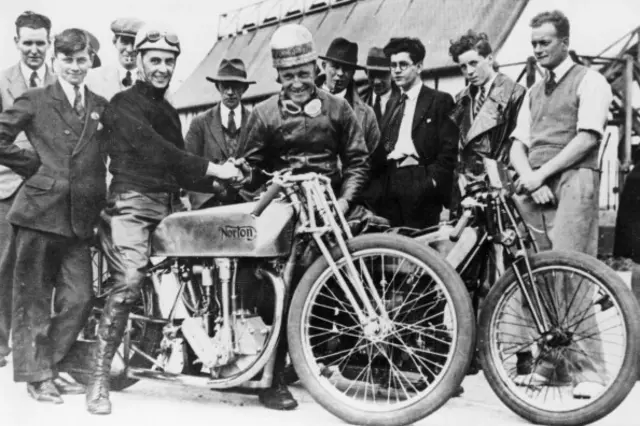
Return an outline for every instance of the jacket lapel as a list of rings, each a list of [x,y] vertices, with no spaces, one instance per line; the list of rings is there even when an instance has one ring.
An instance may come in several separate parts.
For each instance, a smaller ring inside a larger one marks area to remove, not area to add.
[[[434,100],[434,98],[428,96],[428,89],[423,85],[419,93],[416,105],[416,109],[414,114],[412,126],[412,131],[414,131],[424,119],[425,116]]]
[[[88,89],[84,90],[86,95],[85,102],[85,109],[86,111],[84,123],[84,129],[77,144],[74,148],[72,156],[78,154],[89,142],[93,140],[94,135],[98,127],[103,110],[102,106],[98,104],[96,95]]]
[[[513,86],[507,84],[502,74],[498,74],[493,83],[486,100],[482,106],[478,114],[473,121],[466,138],[467,142],[503,123],[504,119],[504,112],[509,100]]]
[[[211,134],[211,138],[218,145],[220,149],[226,157],[229,157],[229,152],[226,146],[224,132],[222,125],[221,118],[221,109],[218,103],[211,111],[211,115],[208,128]],[[243,121],[245,116],[243,113]]]
[[[58,112],[61,117],[72,129],[78,136],[81,136],[84,126],[84,122],[81,121],[73,109],[62,88],[59,82],[57,82],[51,86],[52,95],[55,100],[53,104],[54,109]]]
[[[13,66],[8,78],[9,82],[8,91],[10,93],[14,100],[28,90],[28,88],[20,70],[19,63]]]

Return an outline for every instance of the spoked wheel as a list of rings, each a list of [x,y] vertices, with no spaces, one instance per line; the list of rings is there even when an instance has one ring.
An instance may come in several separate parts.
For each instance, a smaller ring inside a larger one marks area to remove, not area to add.
[[[594,422],[614,410],[624,399],[635,384],[640,330],[640,312],[634,296],[613,270],[594,258],[580,253],[544,252],[530,257],[534,283],[545,314],[549,320],[551,330],[543,334],[539,333],[514,273],[511,269],[492,287],[482,308],[479,325],[481,359],[488,382],[501,400],[516,413],[534,423],[557,425],[580,425]]]
[[[394,235],[368,234],[348,241],[349,250],[361,279],[368,273],[388,315],[361,323],[356,316],[354,308],[339,285],[332,270],[324,257],[317,260],[303,276],[293,297],[288,320],[288,335],[290,356],[302,383],[318,403],[344,421],[354,424],[395,426],[409,424],[421,419],[436,410],[452,396],[462,381],[472,356],[475,339],[475,323],[470,299],[462,281],[453,269],[433,251],[408,238]],[[332,254],[342,276],[349,282],[346,261],[337,248]],[[367,288],[369,299],[373,302],[372,291]]]

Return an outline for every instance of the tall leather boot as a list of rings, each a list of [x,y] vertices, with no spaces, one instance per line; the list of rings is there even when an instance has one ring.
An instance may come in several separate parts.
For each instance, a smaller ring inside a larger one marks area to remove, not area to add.
[[[278,410],[291,410],[296,408],[298,404],[289,390],[286,382],[285,369],[286,357],[288,350],[286,336],[282,335],[281,339],[278,343],[276,350],[276,356],[273,375],[273,381],[270,388],[262,390],[259,394],[259,400],[267,408]]]
[[[109,298],[105,306],[100,322],[98,332],[98,340],[96,344],[93,363],[93,372],[87,387],[86,396],[86,406],[88,411],[93,414],[111,414],[111,403],[109,399],[109,389],[111,364],[114,356],[121,342],[128,319],[129,313],[129,307],[120,301]]]

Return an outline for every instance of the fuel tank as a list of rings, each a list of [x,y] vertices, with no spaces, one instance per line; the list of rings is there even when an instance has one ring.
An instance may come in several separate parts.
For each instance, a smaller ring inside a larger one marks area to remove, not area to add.
[[[286,255],[290,252],[295,224],[295,212],[289,204],[278,202],[271,203],[258,219],[250,215],[256,202],[250,202],[199,210],[175,213],[162,220],[152,235],[151,244],[152,256],[189,257],[274,257]]]

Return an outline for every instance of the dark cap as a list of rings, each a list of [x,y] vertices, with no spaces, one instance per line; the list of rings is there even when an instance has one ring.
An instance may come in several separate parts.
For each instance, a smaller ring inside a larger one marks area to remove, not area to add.
[[[122,36],[135,37],[138,31],[144,23],[143,21],[136,18],[119,18],[112,22],[111,27],[111,31],[117,36]]]

